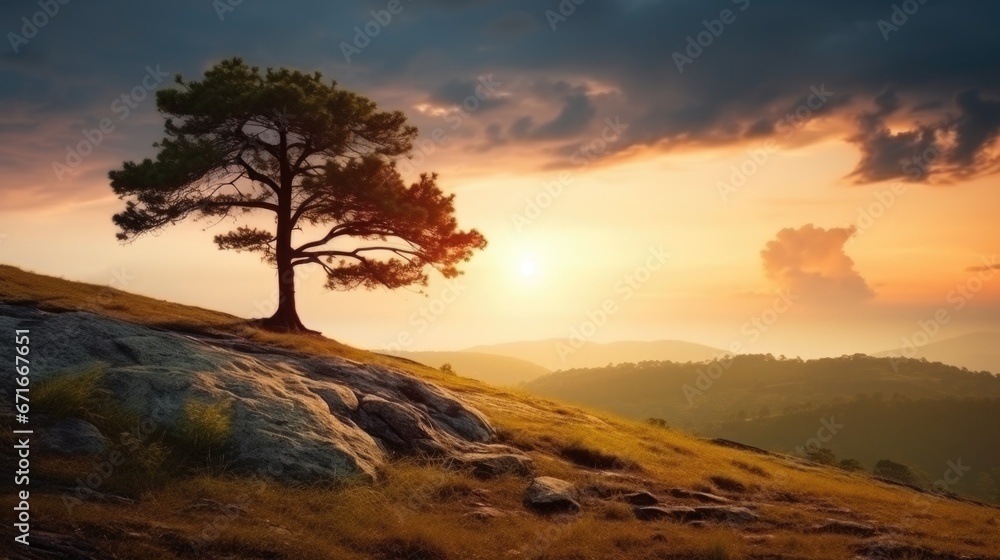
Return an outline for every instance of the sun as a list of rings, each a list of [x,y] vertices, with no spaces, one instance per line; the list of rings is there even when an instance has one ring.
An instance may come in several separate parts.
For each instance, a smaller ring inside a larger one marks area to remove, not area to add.
[[[537,264],[534,259],[528,258],[521,259],[519,266],[519,273],[522,278],[528,279],[536,277],[538,273],[538,269]]]

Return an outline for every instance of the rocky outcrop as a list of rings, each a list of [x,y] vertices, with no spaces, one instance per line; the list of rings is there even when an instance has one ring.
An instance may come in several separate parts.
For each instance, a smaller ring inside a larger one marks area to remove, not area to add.
[[[392,368],[329,357],[306,355],[261,345],[233,336],[182,335],[81,312],[51,313],[28,307],[0,305],[0,330],[31,329],[33,386],[58,377],[76,375],[97,363],[104,365],[98,387],[123,407],[140,415],[144,429],[169,431],[182,425],[191,406],[224,404],[230,427],[223,446],[228,463],[241,470],[294,482],[353,477],[374,478],[378,466],[392,456],[412,455],[444,457],[495,451],[488,443],[496,434],[486,417],[442,388]],[[63,433],[89,434],[83,443],[86,450],[96,450],[100,438],[75,420],[59,429],[40,436],[66,452],[81,446],[64,441]],[[12,384],[12,376],[4,376],[0,383]]]

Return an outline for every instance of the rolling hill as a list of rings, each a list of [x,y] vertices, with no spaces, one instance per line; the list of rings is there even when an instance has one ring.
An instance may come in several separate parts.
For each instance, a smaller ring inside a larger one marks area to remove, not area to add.
[[[667,362],[626,363],[611,367],[580,369],[556,372],[528,383],[525,388],[534,393],[636,418],[659,417],[674,425],[707,433],[726,418],[737,414],[752,415],[764,410],[766,415],[794,410],[803,406],[854,397],[859,394],[892,396],[896,394],[911,398],[974,397],[1000,397],[1000,378],[984,372],[972,372],[952,366],[911,359],[879,358],[857,355],[804,361],[800,359],[777,360],[769,355],[739,355],[725,360],[694,364]]]
[[[988,371],[994,373],[1000,373],[1000,332],[975,332],[929,343],[918,348],[910,347],[891,350],[878,353],[874,356],[904,357],[923,358],[929,361],[940,362],[977,371]]]
[[[612,363],[635,362],[650,360],[666,360],[680,362],[708,360],[725,354],[722,350],[699,344],[673,340],[647,341],[627,341],[608,343],[579,342],[568,339],[550,339],[548,340],[516,342],[495,345],[477,346],[467,350],[473,352],[502,355],[533,362],[551,370],[560,370],[590,367],[602,367]]]

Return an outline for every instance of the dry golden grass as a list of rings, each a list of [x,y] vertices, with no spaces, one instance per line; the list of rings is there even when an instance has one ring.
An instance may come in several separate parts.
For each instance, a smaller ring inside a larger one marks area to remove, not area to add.
[[[376,484],[294,487],[214,471],[162,473],[139,490],[133,505],[92,499],[67,510],[63,490],[94,469],[88,460],[48,459],[37,461],[32,493],[33,528],[86,536],[108,558],[429,559],[544,558],[549,560],[807,558],[839,560],[853,557],[862,536],[811,533],[807,529],[829,518],[848,519],[893,527],[892,540],[957,554],[994,558],[1000,549],[1000,510],[925,495],[880,483],[861,474],[820,467],[785,457],[754,454],[726,448],[677,432],[539,398],[517,390],[495,388],[413,363],[349,347],[321,337],[274,334],[249,327],[243,318],[30,273],[0,265],[0,302],[30,304],[53,310],[80,309],[143,324],[197,331],[222,331],[298,351],[388,365],[443,385],[482,410],[497,425],[501,441],[526,450],[535,460],[537,473],[573,481],[583,492],[584,513],[573,517],[542,517],[525,510],[520,501],[528,481],[513,476],[481,481],[465,474],[445,471],[435,464],[400,461],[387,466]],[[674,522],[640,522],[614,496],[632,488],[662,493],[675,486],[707,491],[757,505],[761,520],[737,527],[720,524],[695,527]],[[501,517],[481,521],[466,515],[483,504],[506,513]],[[98,490],[114,494],[118,486],[110,482]]]

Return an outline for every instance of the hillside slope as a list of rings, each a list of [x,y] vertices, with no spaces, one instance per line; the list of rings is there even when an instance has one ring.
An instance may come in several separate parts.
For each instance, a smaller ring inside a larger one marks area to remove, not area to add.
[[[998,558],[1000,510],[914,490],[779,455],[757,452],[588,411],[343,346],[321,337],[272,334],[254,329],[238,318],[133,295],[103,287],[78,284],[0,266],[0,302],[22,307],[7,314],[15,328],[30,328],[31,314],[86,310],[127,329],[140,324],[160,332],[261,348],[292,363],[350,359],[363,369],[375,365],[440,388],[483,413],[496,432],[490,443],[507,446],[528,457],[530,469],[490,467],[471,471],[433,454],[393,455],[376,470],[373,483],[332,477],[325,483],[300,484],[281,478],[249,477],[226,461],[229,418],[224,410],[209,414],[196,406],[179,430],[143,432],[142,411],[133,409],[112,390],[82,391],[85,382],[53,384],[42,379],[33,389],[35,414],[86,420],[104,429],[121,428],[121,442],[98,456],[64,456],[54,451],[32,456],[31,548],[4,539],[1,551],[13,558],[86,558],[175,559],[183,558],[445,560],[498,558],[595,559],[769,559]],[[135,365],[151,374],[161,361],[155,354],[135,355]],[[290,367],[281,384],[308,382]],[[12,460],[12,435],[4,430],[3,455]],[[32,346],[32,356],[42,358],[56,346]],[[197,372],[206,384],[214,383],[211,366]],[[163,371],[162,385],[167,386],[182,372]],[[72,336],[63,338],[66,350],[77,352]],[[14,496],[4,493],[3,508],[14,507]],[[128,382],[127,366],[116,373]],[[290,446],[299,436],[285,435]],[[206,442],[205,434],[221,436]]]

